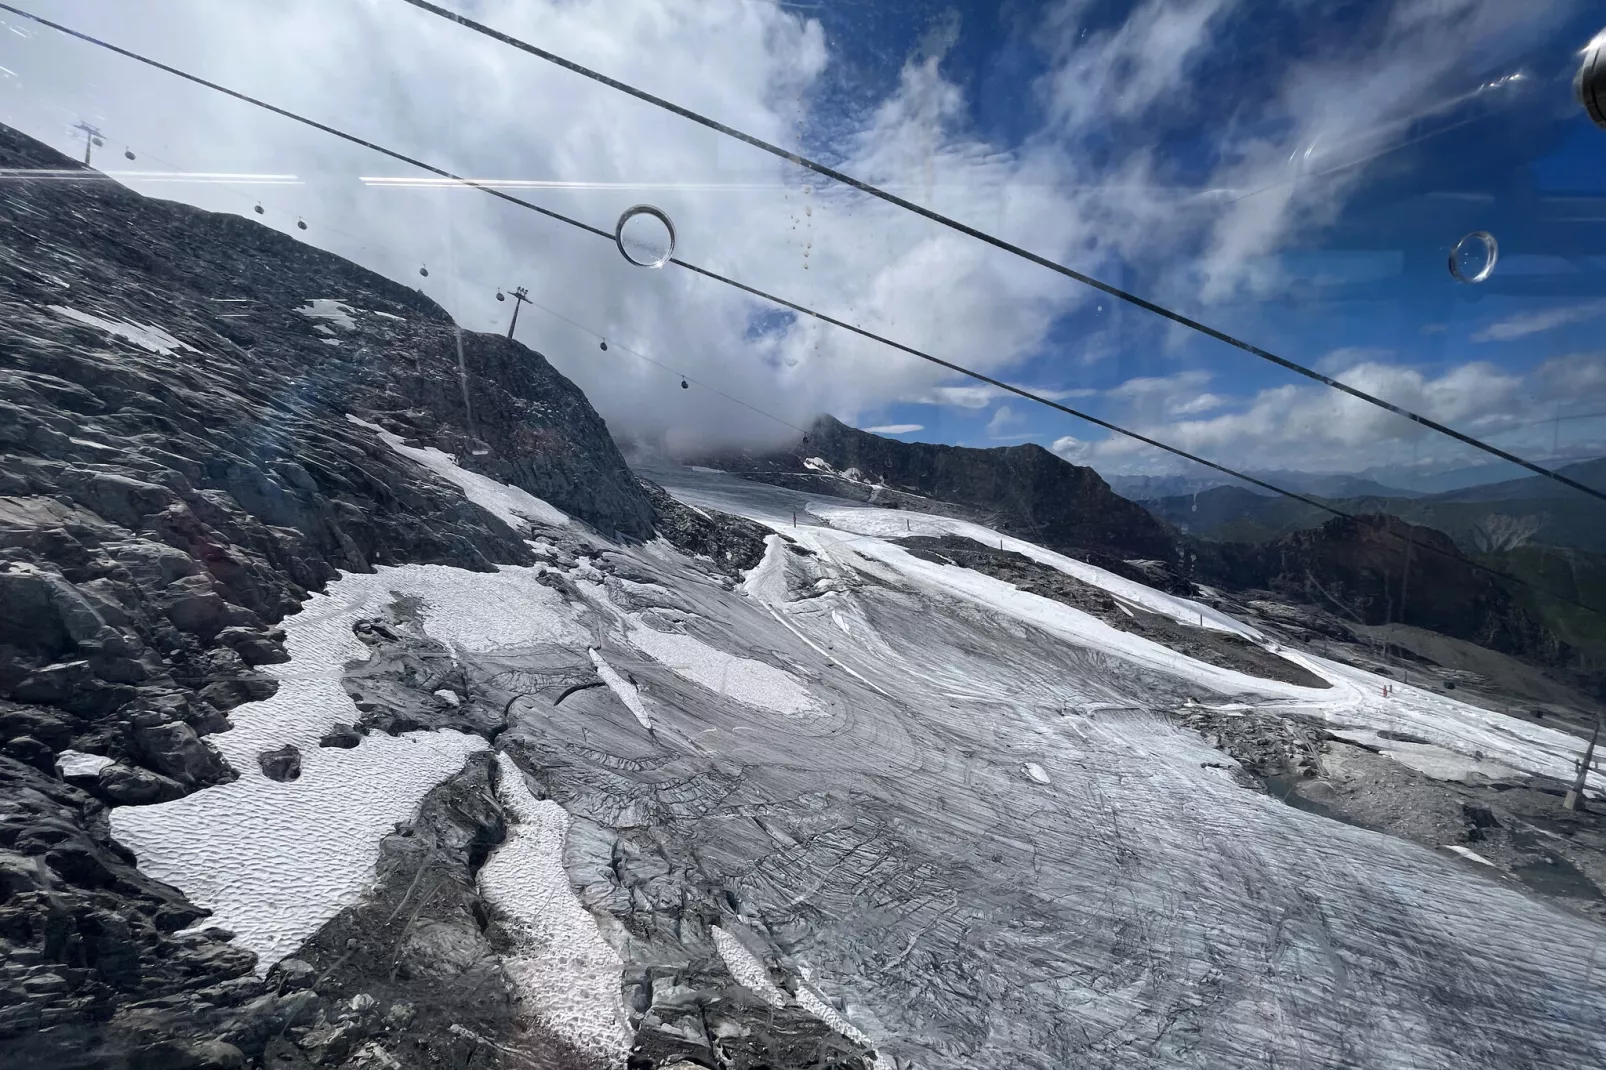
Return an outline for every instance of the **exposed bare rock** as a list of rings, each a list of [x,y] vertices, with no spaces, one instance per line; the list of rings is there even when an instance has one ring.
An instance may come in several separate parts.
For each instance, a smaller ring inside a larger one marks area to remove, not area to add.
[[[763,526],[736,516],[705,510],[695,510],[678,502],[655,483],[642,478],[641,484],[653,506],[656,517],[656,530],[670,543],[686,553],[709,558],[724,572],[738,574],[757,565],[765,554],[765,538],[772,532]]]
[[[258,762],[264,774],[271,779],[282,782],[293,781],[301,775],[301,757],[299,749],[292,745],[286,745],[278,749],[261,752],[258,756]]]

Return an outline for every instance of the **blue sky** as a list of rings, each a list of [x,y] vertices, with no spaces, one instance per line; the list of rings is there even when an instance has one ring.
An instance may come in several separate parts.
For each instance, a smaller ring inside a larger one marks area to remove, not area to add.
[[[464,0],[462,7],[497,27],[783,145],[796,145],[905,196],[1537,459],[1605,452],[1606,383],[1606,139],[1571,98],[1570,77],[1602,14],[1589,0],[1355,0],[1050,0],[952,4],[920,0]],[[1231,465],[1352,472],[1388,464],[1463,466],[1476,456],[1219,343],[1187,333],[1062,278],[390,0],[221,5],[209,0],[36,0],[38,12],[464,173],[528,183],[523,195],[603,227],[638,200],[658,204],[675,218],[683,257]],[[1109,472],[1177,471],[1179,466],[1054,411],[991,395],[941,371],[680,272],[632,269],[605,243],[479,195],[374,180],[408,177],[398,164],[59,36],[0,20],[0,119],[71,152],[81,117],[139,156],[118,175],[136,189],[243,215],[423,288],[471,329],[504,329],[496,288],[526,284],[535,300],[518,335],[583,387],[619,437],[685,448],[714,440],[766,441],[826,410],[865,427],[919,427],[906,436],[983,446],[1031,440]],[[1477,228],[1497,235],[1501,260],[1486,283],[1458,284],[1444,264],[1451,245]]]
[[[1428,113],[1356,146],[1352,156],[1377,155],[1342,176],[1341,209],[1329,219],[1287,233],[1259,259],[1275,278],[1264,289],[1224,300],[1198,300],[1197,250],[1180,241],[1155,260],[1115,257],[1098,274],[1297,360],[1339,373],[1364,362],[1413,370],[1432,381],[1470,364],[1488,364],[1494,378],[1521,377],[1521,385],[1492,395],[1486,408],[1458,413],[1503,445],[1587,455],[1601,446],[1606,422],[1561,419],[1548,430],[1530,430],[1539,413],[1564,417],[1606,409],[1599,375],[1557,383],[1533,380],[1546,361],[1602,353],[1606,309],[1606,138],[1563,93],[1578,47],[1599,29],[1582,10],[1512,49],[1483,40],[1419,100]],[[1211,340],[1180,338],[1140,312],[1103,299],[1057,319],[1039,346],[1017,366],[1011,380],[1073,394],[1065,402],[1111,418],[1139,417],[1154,431],[1177,419],[1247,411],[1257,393],[1300,382],[1288,373]],[[1313,44],[1347,35],[1363,46],[1398,5],[1357,3],[1342,5],[1247,5],[1221,22],[1176,88],[1191,99],[1170,124],[1145,112],[1141,128],[1110,121],[1081,141],[1106,154],[1155,151],[1179,184],[1207,188],[1229,126],[1263,124],[1273,137],[1278,119],[1244,103],[1267,96]],[[867,17],[858,5],[838,4],[822,17],[829,34],[853,42],[846,65],[873,100],[933,26],[957,25],[956,42],[942,59],[943,75],[966,90],[967,118],[982,139],[1019,149],[1043,135],[1040,82],[1051,66],[1042,44],[1043,22],[1019,5],[894,4],[900,18]],[[862,415],[863,427],[921,426],[901,437],[990,445],[1011,441],[1097,440],[1099,433],[1025,402],[971,396],[974,407],[901,401]],[[1479,228],[1497,235],[1501,258],[1490,280],[1475,287],[1455,281],[1445,266],[1450,245]],[[1078,25],[1096,34],[1120,25],[1133,5],[1090,5]],[[1416,441],[1413,455],[1473,459],[1464,451]],[[1135,403],[1144,379],[1154,379],[1149,406]],[[1477,89],[1516,73],[1520,79]],[[1306,180],[1319,192],[1325,175]]]

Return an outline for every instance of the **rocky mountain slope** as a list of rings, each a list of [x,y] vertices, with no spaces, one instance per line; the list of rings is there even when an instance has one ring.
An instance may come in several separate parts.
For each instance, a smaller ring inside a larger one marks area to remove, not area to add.
[[[1580,546],[1598,546],[1606,529],[1606,507],[1540,477],[1415,499],[1373,498],[1334,500],[1336,506],[1366,519],[1361,523],[1339,519],[1301,502],[1255,494],[1241,488],[1219,487],[1199,494],[1143,502],[1157,517],[1176,526],[1197,557],[1195,576],[1237,590],[1256,586],[1336,611],[1369,626],[1394,622],[1429,629],[1562,671],[1588,691],[1600,693],[1606,682],[1606,614],[1579,606],[1606,606],[1606,558]],[[1440,552],[1410,551],[1389,532],[1408,535]],[[1600,466],[1594,462],[1569,467],[1575,478],[1590,479]],[[1512,578],[1503,580],[1474,565]]]
[[[1362,625],[1396,624],[1432,630],[1551,668],[1567,668],[1588,690],[1596,687],[1594,626],[1535,598],[1519,584],[1497,582],[1471,562],[1473,548],[1460,546],[1437,530],[1400,521],[1368,499],[1343,503],[1368,517],[1360,522],[1341,521],[1302,503],[1230,487],[1139,505],[1114,494],[1093,470],[1070,464],[1037,446],[978,449],[898,441],[854,429],[822,416],[803,440],[781,450],[700,458],[700,462],[757,481],[890,507],[945,513],[982,523],[1178,593],[1193,593],[1195,582],[1241,593],[1259,591],[1320,608]],[[1407,555],[1400,535],[1433,547]],[[1421,502],[1400,498],[1396,504],[1415,509]],[[1408,556],[1417,575],[1405,574]],[[1280,534],[1268,536],[1274,521]]]
[[[1534,1067],[1606,1061],[1606,976],[1574,968],[1606,913],[1606,826],[1591,811],[1550,821],[1580,742],[1547,720],[1460,701],[1472,674],[1425,666],[1402,689],[1332,615],[1276,599],[1165,591],[1173,566],[1143,559],[1166,532],[1075,472],[1050,471],[1031,455],[933,460],[899,491],[827,462],[833,484],[898,509],[686,469],[632,474],[583,396],[522,345],[458,333],[440,309],[404,288],[246,222],[144,199],[87,174],[79,181],[11,181],[0,204],[0,821],[0,1065],[106,1070],[491,1068],[495,1070],[969,1070],[974,1067]],[[1067,491],[1085,508],[1049,517],[1077,557],[970,522],[995,493]],[[0,166],[79,171],[49,150],[6,132]],[[1277,802],[1327,807],[1349,825]]]
[[[378,420],[418,450],[459,457],[465,467],[536,493],[613,535],[651,537],[654,510],[585,397],[538,355],[506,339],[459,333],[442,309],[420,294],[249,221],[140,197],[13,131],[0,127],[0,168],[62,172],[79,177],[8,181],[0,205],[0,723],[7,816],[0,929],[8,971],[0,983],[0,1046],[28,1052],[41,1025],[116,1020],[125,1004],[241,981],[218,1006],[257,994],[245,980],[255,957],[207,934],[172,935],[202,914],[179,893],[130,869],[131,855],[106,833],[106,806],[166,801],[239,775],[203,737],[227,728],[230,708],[274,694],[278,682],[260,669],[287,660],[279,622],[342,570],[364,572],[384,563],[429,562],[477,570],[534,560],[516,530],[346,415]],[[110,1035],[96,1065],[115,1065],[139,1044],[131,1024]],[[73,1056],[44,1038],[31,1065],[75,1065]],[[56,779],[60,753],[94,755],[68,770],[66,783]],[[458,374],[459,345],[467,372],[469,416]]]
[[[1380,514],[1352,518],[1333,518],[1318,527],[1298,531],[1263,545],[1222,544],[1201,547],[1200,575],[1235,590],[1260,589],[1274,592],[1284,598],[1319,606],[1354,623],[1366,625],[1401,623],[1438,632],[1547,665],[1566,665],[1572,653],[1513,592],[1510,585],[1479,569],[1444,534]]]
[[[719,455],[698,462],[751,478],[893,506],[902,499],[909,507],[928,508],[927,500],[965,507],[1004,531],[1021,534],[1045,546],[1069,550],[1095,550],[1126,558],[1172,560],[1176,545],[1167,530],[1139,507],[1113,493],[1095,470],[1071,464],[1035,444],[985,449],[893,440],[850,427],[829,416],[820,416],[801,440],[775,452]],[[810,458],[822,459],[829,468],[809,467]]]

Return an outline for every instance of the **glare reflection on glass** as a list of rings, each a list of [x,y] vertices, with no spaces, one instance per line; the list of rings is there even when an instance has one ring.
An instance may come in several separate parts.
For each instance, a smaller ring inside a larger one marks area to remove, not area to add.
[[[1461,238],[1451,250],[1448,261],[1449,270],[1457,280],[1466,283],[1481,283],[1490,277],[1498,261],[1498,244],[1490,233],[1481,230],[1472,232]]]
[[[660,268],[670,260],[674,253],[676,238],[674,227],[668,216],[658,208],[648,205],[637,205],[628,209],[620,216],[615,229],[616,243],[622,255],[633,265],[651,268]]]

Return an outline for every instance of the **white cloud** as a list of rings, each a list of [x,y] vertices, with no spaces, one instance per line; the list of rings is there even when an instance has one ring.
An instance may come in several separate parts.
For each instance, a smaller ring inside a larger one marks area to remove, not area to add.
[[[1606,300],[1596,300],[1563,307],[1516,315],[1492,324],[1472,334],[1470,339],[1475,342],[1508,341],[1584,321],[1606,314]]]
[[[1024,423],[1026,419],[1025,415],[1015,412],[1008,404],[1002,404],[996,409],[986,428],[986,434],[990,438],[1014,437],[1011,429]]]
[[[1288,61],[1274,94],[1245,102],[1229,121],[1191,101],[1187,80],[1256,13],[1244,0],[1144,0],[1118,28],[1082,33],[1092,0],[1041,7],[1036,32],[1050,63],[1040,87],[1050,123],[1011,149],[985,141],[969,126],[970,100],[940,72],[952,25],[929,36],[886,97],[855,116],[809,114],[809,101],[838,52],[810,12],[767,3],[575,0],[480,0],[474,17],[517,36],[553,43],[573,59],[777,143],[796,146],[827,123],[842,168],[1053,258],[1099,274],[1121,260],[1184,265],[1166,284],[1195,303],[1280,283],[1264,256],[1336,213],[1367,167],[1307,183],[1310,174],[1385,148],[1405,118],[1437,105],[1446,78],[1474,53],[1484,65],[1522,50],[1578,5],[1561,1],[1538,12],[1500,0],[1393,0],[1390,32]],[[199,74],[465,174],[566,183],[528,197],[605,229],[630,202],[652,201],[676,219],[683,257],[1001,378],[1044,351],[1070,362],[1130,348],[1159,326],[1053,274],[406,6],[369,0],[282,0],[260,5],[172,0],[155,13],[122,0],[52,0],[43,13]],[[824,410],[848,420],[898,399],[980,410],[1003,400],[995,387],[956,385],[949,372],[804,317],[751,329],[768,306],[683,271],[630,268],[610,244],[471,191],[376,189],[356,176],[408,173],[405,166],[36,27],[8,44],[6,120],[67,150],[71,124],[88,118],[155,169],[300,174],[305,184],[257,189],[218,185],[143,187],[249,217],[260,195],[268,223],[427,291],[472,330],[503,330],[509,309],[492,298],[497,286],[526,285],[537,300],[597,333],[580,331],[534,307],[524,310],[518,335],[581,385],[620,437],[701,434],[707,427],[747,439],[793,432],[623,352],[626,345],[795,425]],[[1182,181],[1148,151],[1150,123],[1196,120],[1221,164],[1206,178]],[[1050,327],[1090,301],[1105,303],[1108,326],[1049,351]],[[1155,419],[1215,412],[1214,395],[1180,384],[1155,394]],[[1085,151],[1124,122],[1126,155]],[[1049,389],[1051,400],[1091,396],[1091,389]],[[600,352],[597,334],[622,343]]]
[[[1137,431],[1221,463],[1251,471],[1273,468],[1352,473],[1376,465],[1408,462],[1477,464],[1483,455],[1374,406],[1320,385],[1288,384],[1239,398],[1208,395],[1217,414],[1193,419],[1166,418],[1195,414],[1164,406],[1169,396],[1159,386],[1182,378],[1133,380],[1109,394],[1126,402],[1120,418]],[[1554,416],[1597,414],[1606,406],[1606,353],[1559,357],[1522,376],[1485,362],[1466,363],[1435,374],[1393,364],[1365,362],[1337,372],[1339,380],[1519,453],[1543,458],[1559,447],[1569,456],[1606,454],[1606,420],[1576,419],[1566,425],[1563,440]],[[1068,437],[1054,443],[1053,451],[1078,463],[1090,463],[1109,473],[1190,471],[1192,465],[1121,435],[1086,442]]]
[[[981,384],[972,386],[942,386],[926,389],[902,399],[908,402],[973,409],[984,409],[1000,398],[1014,398],[1020,396],[996,387]],[[1052,401],[1059,401],[1096,396],[1100,391],[1089,388],[1058,389],[1046,387],[1025,386],[1023,389]],[[1022,403],[1031,404],[1023,399]]]
[[[1066,460],[1076,464],[1089,464],[1096,452],[1094,444],[1068,435],[1056,439],[1050,447],[1051,451]]]
[[[890,424],[862,428],[866,432],[885,435],[901,435],[924,430],[924,425],[918,424]]]
[[[1212,374],[1205,370],[1189,370],[1166,377],[1135,377],[1105,392],[1108,396],[1135,400],[1155,398],[1169,398],[1180,392],[1184,393],[1195,391],[1210,380]]]
[[[1606,351],[1589,353],[1575,353],[1547,360],[1534,371],[1533,376],[1541,389],[1540,398],[1544,400],[1579,401],[1591,399],[1606,399]]]
[[[1312,365],[1316,370],[1332,375],[1360,364],[1383,363],[1396,355],[1394,350],[1378,347],[1347,346],[1330,350],[1318,358]]]
[[[1227,404],[1227,399],[1212,393],[1203,393],[1190,400],[1178,403],[1171,409],[1172,415],[1194,415],[1210,411],[1221,407]]]

